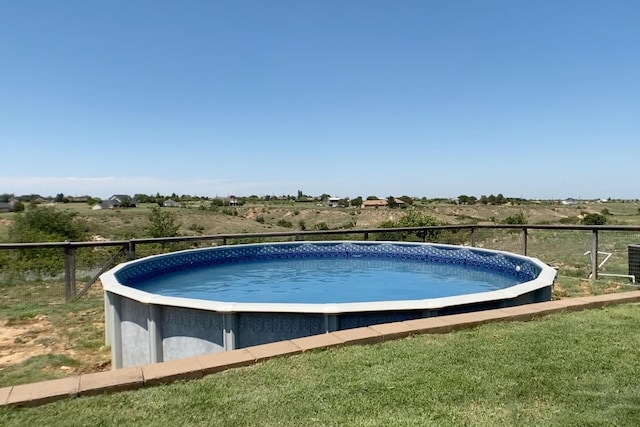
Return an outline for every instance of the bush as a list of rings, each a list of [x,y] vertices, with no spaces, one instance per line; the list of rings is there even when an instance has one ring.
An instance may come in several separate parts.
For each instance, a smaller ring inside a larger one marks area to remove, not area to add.
[[[13,225],[9,228],[9,236],[12,242],[37,242],[60,241],[81,241],[85,239],[87,228],[85,223],[78,220],[75,213],[59,210],[53,207],[32,207],[24,213],[18,213],[15,218]]]
[[[527,224],[527,220],[523,212],[522,211],[517,214],[509,216],[502,221],[506,224]]]
[[[607,219],[604,215],[597,213],[588,213],[582,218],[581,223],[581,224],[586,225],[604,225],[607,223]]]
[[[255,218],[256,223],[257,222],[263,224],[265,223],[265,218],[261,215]]]
[[[42,207],[32,206],[26,212],[17,214],[13,223],[9,229],[9,238],[12,242],[23,243],[43,242],[80,241],[85,240],[87,229],[86,224],[78,220],[75,213],[57,209],[53,207]],[[53,274],[59,274],[64,264],[63,250],[53,249],[25,249],[17,251],[6,251],[0,255],[0,267],[4,272],[25,270],[36,273]]]
[[[394,228],[417,227],[435,226],[442,225],[436,218],[432,216],[417,210],[411,210],[405,214],[397,221],[386,221],[379,225],[382,228]],[[379,240],[396,240],[396,239],[409,241],[426,240],[432,241],[437,240],[440,234],[440,230],[427,230],[423,231],[409,232],[393,233],[381,233],[378,237]]]
[[[291,228],[293,227],[293,224],[289,221],[284,219],[280,219],[277,223],[277,225],[282,227]]]
[[[25,209],[25,207],[23,203],[19,201],[17,201],[13,204],[13,208],[14,212],[18,213],[19,212],[23,212]]]
[[[204,232],[205,228],[205,227],[199,224],[193,223],[187,228],[190,230],[195,232],[199,234],[201,234]]]
[[[221,212],[222,214],[232,216],[237,216],[238,214],[237,210],[232,208],[223,208]]]

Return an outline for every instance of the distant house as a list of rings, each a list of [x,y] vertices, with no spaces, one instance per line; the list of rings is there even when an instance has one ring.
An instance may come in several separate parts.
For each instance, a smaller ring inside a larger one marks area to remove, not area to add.
[[[128,195],[116,194],[111,196],[108,200],[109,201],[114,201],[118,203],[118,207],[136,207],[136,203],[135,198]]]
[[[43,203],[47,201],[45,198],[38,194],[31,194],[27,195],[21,195],[17,197],[16,198],[17,201],[24,202]]]
[[[67,197],[68,201],[71,203],[86,203],[88,202],[90,197],[88,196],[79,196],[75,197]]]
[[[163,207],[179,207],[180,205],[179,203],[171,199],[170,199],[163,201]]]
[[[387,200],[383,199],[376,199],[372,200],[366,200],[362,203],[361,207],[364,208],[375,208],[384,207],[388,205]]]
[[[329,206],[334,207],[338,207],[341,200],[340,198],[336,197],[329,197],[327,200]]]
[[[0,213],[5,213],[12,212],[13,210],[13,206],[11,203],[5,202],[0,202]]]
[[[236,206],[238,205],[238,201],[235,195],[231,195],[230,197],[229,195],[229,201],[228,201],[230,206]]]
[[[108,199],[110,200],[101,201],[100,203],[96,203],[92,208],[93,210],[110,209],[116,209],[120,207],[120,203],[116,200],[114,200]]]

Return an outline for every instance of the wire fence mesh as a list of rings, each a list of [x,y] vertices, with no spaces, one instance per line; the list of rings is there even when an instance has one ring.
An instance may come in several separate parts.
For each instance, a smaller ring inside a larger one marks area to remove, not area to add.
[[[150,240],[135,243],[135,258],[181,250],[214,246],[222,244],[237,244],[307,240],[380,240],[429,242],[472,246],[529,255],[539,259],[557,269],[559,279],[580,286],[591,277],[594,235],[596,229],[598,276],[611,281],[614,288],[634,283],[637,277],[640,281],[640,233],[637,229],[559,228],[513,227],[478,227],[456,227],[402,230],[390,229],[332,231],[325,234],[254,235],[186,240],[175,239],[161,242]],[[57,304],[69,299],[69,285],[72,297],[89,291],[96,292],[97,286],[91,287],[102,271],[127,260],[130,254],[125,243],[115,246],[94,246],[87,243],[75,247],[73,251],[73,277],[65,282],[65,250],[61,248],[44,248],[32,247],[21,249],[0,247],[0,298],[7,303],[19,296],[21,300],[31,298]]]

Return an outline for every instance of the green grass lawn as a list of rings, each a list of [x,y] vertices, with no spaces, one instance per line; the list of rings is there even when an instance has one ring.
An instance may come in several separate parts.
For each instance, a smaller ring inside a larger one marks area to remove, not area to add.
[[[529,322],[499,323],[443,335],[422,335],[375,345],[340,348],[275,359],[251,367],[236,369],[194,381],[135,391],[95,397],[70,399],[35,408],[0,408],[0,425],[135,425],[306,426],[458,426],[462,425],[563,426],[636,426],[640,421],[640,332],[640,305],[632,304],[582,312],[555,315]]]

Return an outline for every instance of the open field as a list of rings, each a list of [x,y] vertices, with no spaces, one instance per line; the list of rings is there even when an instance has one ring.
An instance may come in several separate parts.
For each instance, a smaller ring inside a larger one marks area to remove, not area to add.
[[[180,227],[178,235],[201,235],[252,232],[299,230],[303,223],[306,230],[313,230],[324,224],[330,229],[375,228],[385,221],[400,219],[408,209],[417,209],[434,217],[444,224],[493,224],[502,222],[508,217],[523,212],[528,224],[553,224],[568,223],[573,219],[577,224],[584,213],[600,213],[605,209],[609,212],[607,224],[628,225],[640,225],[640,202],[585,203],[570,205],[534,203],[514,206],[475,205],[471,206],[441,203],[415,204],[412,208],[402,209],[376,208],[335,208],[308,203],[288,202],[284,201],[234,207],[210,207],[207,202],[193,202],[185,207],[163,208],[173,213]],[[87,204],[55,204],[56,208],[68,210],[77,213],[80,219],[86,222],[90,233],[112,240],[147,237],[148,215],[154,204],[143,204],[136,208],[109,210],[93,210]],[[15,214],[0,214],[0,242],[8,238],[8,229]]]
[[[80,373],[109,369],[109,349],[104,346],[103,323],[103,302],[99,284],[94,285],[86,296],[70,304],[64,304],[64,287],[60,276],[2,274],[0,294],[0,386],[16,384]],[[289,202],[268,204],[210,208],[197,205],[179,208],[166,208],[176,216],[180,235],[199,235],[231,233],[286,231],[305,229],[357,229],[378,227],[382,222],[401,218],[408,210],[382,208],[374,209],[334,208]],[[528,236],[528,253],[558,268],[558,276],[554,290],[554,298],[626,291],[634,288],[627,278],[603,277],[596,281],[588,280],[590,260],[584,253],[591,248],[591,233],[587,231],[531,230]],[[616,202],[579,205],[465,206],[442,204],[419,205],[415,207],[447,224],[494,224],[522,211],[530,224],[555,224],[589,213],[599,213],[607,208],[609,224],[640,225],[639,203]],[[72,210],[86,223],[90,235],[97,239],[124,239],[145,237],[151,205],[128,209],[95,211],[86,205],[64,204],[56,207]],[[601,250],[611,252],[611,257],[601,271],[606,273],[627,274],[627,244],[640,242],[640,234],[633,232],[602,232],[599,237]],[[521,236],[518,231],[502,230],[477,230],[476,246],[515,252],[521,252]],[[78,249],[78,289],[90,277],[94,262],[108,260],[114,252],[114,248]],[[438,241],[459,244],[470,244],[470,235],[466,233],[442,233]],[[0,235],[6,239],[14,214],[0,214]],[[141,245],[138,249],[138,255],[171,249]],[[43,258],[51,257],[51,252],[43,252]]]
[[[492,323],[468,330],[440,335],[424,335],[376,344],[329,349],[274,359],[249,367],[234,369],[193,381],[109,395],[64,400],[35,408],[0,408],[0,419],[3,425],[130,425],[145,424],[300,426],[304,425],[339,426],[456,426],[460,425],[507,426],[575,426],[596,425],[635,426],[640,418],[640,387],[637,377],[640,362],[638,325],[640,321],[639,304],[629,304],[573,313],[557,314],[528,322]]]

